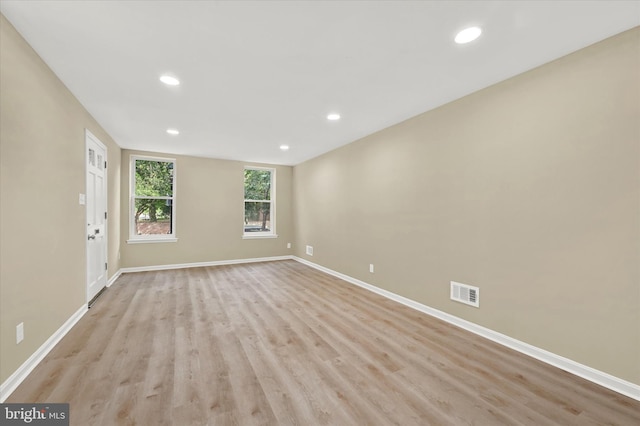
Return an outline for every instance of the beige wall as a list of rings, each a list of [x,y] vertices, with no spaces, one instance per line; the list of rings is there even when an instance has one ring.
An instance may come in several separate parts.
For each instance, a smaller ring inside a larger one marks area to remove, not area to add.
[[[122,150],[121,206],[121,255],[123,267],[136,267],[230,260],[290,255],[293,250],[286,247],[288,242],[293,242],[291,209],[292,181],[292,166],[266,166],[276,168],[276,231],[279,238],[257,239],[243,239],[243,186],[244,166],[258,164],[233,161]],[[129,232],[128,219],[129,213],[130,155],[142,155],[176,159],[176,193],[175,210],[177,243],[128,244]]]
[[[85,207],[78,204],[79,193],[85,193],[85,127],[98,137],[108,148],[108,208],[111,213],[108,223],[110,277],[118,270],[120,182],[120,149],[88,113],[4,17],[0,15],[0,277],[0,384],[4,381],[86,302]],[[24,321],[25,337],[23,342],[16,346],[16,325]]]
[[[640,385],[640,41],[640,29],[635,29],[382,131],[294,168],[295,255]],[[480,286],[480,309],[449,301],[450,280]],[[304,255],[305,244],[314,245],[314,257]],[[368,272],[370,262],[376,266],[374,275]]]

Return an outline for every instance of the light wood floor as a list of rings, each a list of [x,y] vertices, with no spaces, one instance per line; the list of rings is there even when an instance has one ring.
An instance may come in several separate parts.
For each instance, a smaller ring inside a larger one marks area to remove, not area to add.
[[[640,425],[640,403],[620,395],[301,264],[293,261],[275,262],[128,274],[122,276],[6,401],[11,402],[70,402],[72,425],[393,425]]]

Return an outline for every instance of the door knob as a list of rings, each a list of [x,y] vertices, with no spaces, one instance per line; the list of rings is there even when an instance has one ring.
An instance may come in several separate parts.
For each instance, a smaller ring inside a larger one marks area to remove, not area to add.
[[[91,240],[91,239],[95,239],[97,237],[94,235],[88,235],[88,239]]]

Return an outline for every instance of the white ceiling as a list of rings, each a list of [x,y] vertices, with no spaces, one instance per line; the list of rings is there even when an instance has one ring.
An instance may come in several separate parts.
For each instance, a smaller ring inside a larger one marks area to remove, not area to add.
[[[307,2],[277,1],[0,1],[0,10],[121,147],[168,153],[290,165],[299,163],[384,128],[579,49],[640,24],[640,1],[323,1]],[[483,36],[468,45],[457,45],[452,41],[457,32],[471,24],[483,27]],[[183,81],[179,87],[167,87],[157,78],[168,71]],[[331,111],[342,114],[340,122],[329,122],[325,116]],[[169,126],[180,129],[180,136],[170,136],[164,132]],[[283,153],[278,147],[287,143],[292,149]]]

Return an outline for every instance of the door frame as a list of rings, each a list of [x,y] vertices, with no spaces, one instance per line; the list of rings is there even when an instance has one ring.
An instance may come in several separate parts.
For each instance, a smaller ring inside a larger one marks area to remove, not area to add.
[[[87,225],[89,210],[87,206],[86,194],[88,193],[88,163],[87,159],[89,143],[94,143],[104,150],[104,158],[105,164],[107,164],[108,150],[106,146],[91,132],[85,128],[84,161],[85,166],[84,181],[85,211],[83,227],[83,235],[85,239],[85,293],[86,303],[90,303],[93,299],[97,298],[106,287],[108,282],[108,268],[105,268],[105,286],[92,296],[89,295],[89,286],[90,282],[89,271],[89,241],[87,238]],[[108,236],[108,169],[105,165],[104,172],[104,205],[106,216],[104,224],[104,261],[108,266],[108,247],[109,243]]]

